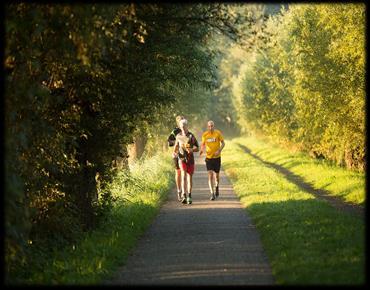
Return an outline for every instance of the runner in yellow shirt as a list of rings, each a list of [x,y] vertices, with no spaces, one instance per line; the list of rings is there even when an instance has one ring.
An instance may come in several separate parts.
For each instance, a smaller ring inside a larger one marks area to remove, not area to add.
[[[219,197],[219,175],[221,164],[221,152],[225,145],[224,139],[220,131],[215,129],[214,122],[210,120],[207,124],[208,130],[202,134],[202,139],[201,143],[200,156],[201,156],[205,148],[206,154],[206,158],[205,160],[208,173],[208,182],[210,190],[211,196],[210,200],[215,200],[215,197]]]

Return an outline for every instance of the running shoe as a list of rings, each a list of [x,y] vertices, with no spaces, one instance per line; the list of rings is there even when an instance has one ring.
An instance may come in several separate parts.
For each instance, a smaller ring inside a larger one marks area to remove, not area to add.
[[[192,199],[193,198],[189,197],[187,199],[187,204],[191,204],[192,203]]]
[[[186,196],[183,196],[181,201],[184,205],[185,204],[187,203],[187,199]]]
[[[211,201],[215,200],[215,194],[213,193],[212,192],[210,200],[213,200]]]
[[[178,192],[177,197],[178,195],[178,201],[181,202],[182,201],[181,192]]]
[[[218,197],[219,195],[219,188],[220,187],[216,186],[215,196]]]

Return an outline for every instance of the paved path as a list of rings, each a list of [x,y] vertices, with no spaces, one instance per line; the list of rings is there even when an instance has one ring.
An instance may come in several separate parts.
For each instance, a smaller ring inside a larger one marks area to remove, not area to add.
[[[258,234],[250,218],[242,207],[223,171],[220,174],[220,197],[214,201],[210,201],[207,180],[207,173],[203,158],[196,157],[196,170],[193,177],[193,204],[185,205],[178,202],[175,192],[170,193],[159,214],[144,235],[139,241],[137,246],[128,258],[126,265],[119,270],[115,279],[106,283],[112,285],[273,285],[274,281],[268,261],[262,248]]]

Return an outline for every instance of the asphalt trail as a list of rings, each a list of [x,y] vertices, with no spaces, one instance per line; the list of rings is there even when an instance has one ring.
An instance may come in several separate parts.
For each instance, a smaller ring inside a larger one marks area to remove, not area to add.
[[[123,267],[119,269],[116,276],[105,284],[112,285],[217,285],[223,286],[232,285],[273,285],[274,281],[269,263],[262,247],[258,233],[250,218],[236,196],[230,183],[222,170],[220,174],[220,196],[214,201],[209,200],[209,193],[207,181],[207,173],[203,158],[196,157],[196,167],[193,179],[193,204],[185,205],[178,202],[175,191],[171,193],[154,221],[140,240]]]

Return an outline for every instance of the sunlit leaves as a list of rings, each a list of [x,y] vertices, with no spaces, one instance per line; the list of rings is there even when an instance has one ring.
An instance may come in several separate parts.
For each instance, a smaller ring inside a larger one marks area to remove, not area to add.
[[[365,160],[364,133],[364,102],[365,98],[364,81],[364,35],[365,29],[364,6],[357,4],[331,4],[309,5],[299,4],[293,5],[280,16],[273,17],[267,21],[265,30],[271,43],[259,52],[263,61],[254,62],[253,69],[246,75],[244,105],[246,109],[246,117],[253,126],[278,139],[292,140],[297,143],[302,143],[305,149],[352,168],[363,168]]]

